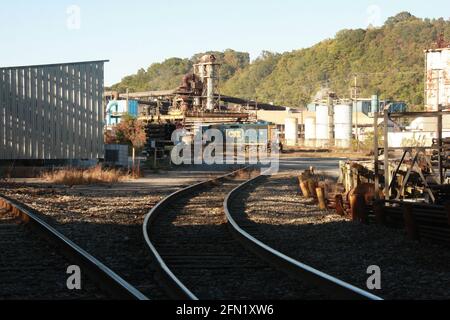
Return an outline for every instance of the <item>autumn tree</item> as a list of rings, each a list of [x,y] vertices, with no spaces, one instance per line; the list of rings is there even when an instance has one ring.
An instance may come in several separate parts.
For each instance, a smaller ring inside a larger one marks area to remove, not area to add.
[[[130,115],[125,115],[121,120],[121,121],[114,129],[115,140],[119,143],[126,144],[130,144],[132,147],[132,152],[133,172],[135,171],[136,157],[136,151],[142,148],[145,144],[147,139],[144,122]]]

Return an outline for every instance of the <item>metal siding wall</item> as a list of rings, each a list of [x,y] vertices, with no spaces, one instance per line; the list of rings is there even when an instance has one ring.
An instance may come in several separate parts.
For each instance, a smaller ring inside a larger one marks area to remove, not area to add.
[[[92,159],[103,158],[104,153],[103,132],[103,114],[102,99],[104,87],[103,82],[103,72],[104,62],[87,63],[45,66],[40,66],[0,69],[0,160],[38,160]]]

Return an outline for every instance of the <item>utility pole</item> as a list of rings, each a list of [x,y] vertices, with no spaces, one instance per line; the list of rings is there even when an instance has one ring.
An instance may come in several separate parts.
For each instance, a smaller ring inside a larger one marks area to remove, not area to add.
[[[352,92],[352,97],[354,101],[355,115],[355,137],[357,144],[357,151],[359,151],[360,144],[359,135],[359,128],[358,109],[358,88],[358,76],[356,73],[354,76],[354,86]]]
[[[433,71],[437,71],[438,74],[437,79],[437,85],[436,102],[435,111],[440,113],[437,119],[437,141],[438,147],[439,177],[440,184],[444,184],[445,176],[444,178],[443,163],[443,117],[441,113],[442,109],[440,102],[440,91],[441,77],[441,73],[442,69],[433,69]]]
[[[389,135],[389,106],[388,106],[384,108],[384,172],[385,186],[384,190],[385,196],[385,200],[390,200],[391,192],[390,188],[391,180],[391,173],[389,163],[389,139],[388,141]]]
[[[375,184],[375,198],[376,200],[380,200],[380,191],[379,166],[379,149],[378,128],[378,119],[379,115],[378,110],[375,110],[374,117],[374,130],[375,134],[374,135],[374,162]]]

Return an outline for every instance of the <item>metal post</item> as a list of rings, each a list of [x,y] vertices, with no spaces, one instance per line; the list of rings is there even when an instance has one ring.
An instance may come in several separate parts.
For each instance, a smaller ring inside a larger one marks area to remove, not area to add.
[[[442,121],[443,119],[442,114],[439,114],[437,118],[437,131],[438,156],[438,165],[440,185],[444,183],[444,175],[442,165],[442,142],[443,126]],[[440,74],[441,70],[437,69],[432,71],[437,71],[438,74],[437,79],[437,90],[436,105],[436,109],[437,113],[442,111],[440,103]]]
[[[389,158],[389,143],[388,138],[389,130],[388,132],[389,126],[388,127],[389,121],[389,113],[388,108],[385,108],[384,113],[384,167],[385,175],[384,173],[385,182],[385,186],[384,191],[386,200],[390,200],[390,185],[391,179],[390,175]]]
[[[374,174],[375,180],[375,200],[379,200],[380,191],[379,176],[379,153],[378,124],[378,109],[374,114],[374,170],[375,176]]]
[[[333,146],[334,146],[334,107],[333,102],[331,97],[329,95],[328,100],[328,104],[329,120],[328,118],[329,124],[329,143],[330,147]]]
[[[437,128],[438,132],[437,136],[438,142],[438,166],[440,180],[440,184],[444,184],[445,176],[444,178],[443,161],[443,117],[442,113],[440,113],[438,117],[438,123]],[[443,111],[442,110],[442,107],[439,106],[439,112]]]
[[[159,123],[161,116],[160,118],[161,114],[161,102],[158,98],[157,102],[156,115],[156,116],[158,120]]]
[[[355,134],[357,145],[357,151],[359,151],[360,144],[359,135],[359,131],[358,133],[359,127],[358,106],[358,94],[357,79],[357,75],[355,75],[354,80],[354,92],[355,110]]]

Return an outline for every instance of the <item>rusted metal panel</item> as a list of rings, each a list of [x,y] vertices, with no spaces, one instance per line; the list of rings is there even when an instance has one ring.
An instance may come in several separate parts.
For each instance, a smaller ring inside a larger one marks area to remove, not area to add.
[[[428,111],[438,111],[438,105],[440,104],[445,107],[450,107],[450,48],[445,48],[443,49],[427,50],[426,52],[426,105]]]
[[[104,119],[102,104],[102,96],[104,88],[104,61],[95,61],[76,63],[0,68],[0,160],[60,160],[95,159],[104,157],[103,129]]]

